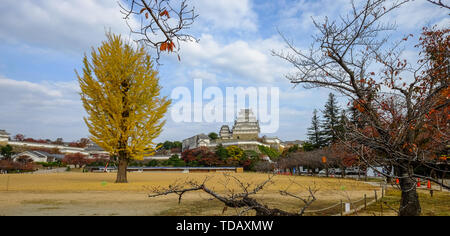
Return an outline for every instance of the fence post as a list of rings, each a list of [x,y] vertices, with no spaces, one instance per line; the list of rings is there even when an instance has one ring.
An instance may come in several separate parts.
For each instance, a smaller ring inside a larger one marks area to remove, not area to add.
[[[343,216],[343,201],[341,200],[340,204],[341,202],[341,216]]]
[[[6,187],[6,191],[10,190],[9,189],[9,179],[10,175],[8,175],[7,178]]]
[[[367,207],[367,198],[365,193],[364,195],[364,207],[365,211]]]
[[[374,190],[375,201],[377,202],[377,192],[378,191]]]
[[[383,202],[382,200],[380,205],[381,209],[381,213],[380,213],[382,217],[383,215]]]
[[[382,198],[384,198],[384,185],[382,188]]]

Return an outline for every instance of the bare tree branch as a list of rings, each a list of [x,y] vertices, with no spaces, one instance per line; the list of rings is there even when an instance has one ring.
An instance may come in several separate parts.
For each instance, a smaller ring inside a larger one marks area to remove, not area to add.
[[[184,31],[190,28],[198,16],[195,12],[195,7],[188,8],[187,0],[176,1],[172,0],[126,0],[127,4],[125,6],[119,1],[119,5],[129,28],[132,33],[139,36],[138,42],[156,50],[157,56],[156,60],[158,64],[162,51],[175,52],[180,60],[180,42],[198,42],[198,39]],[[142,24],[139,26],[131,25],[130,22],[133,23],[133,20],[139,19]],[[180,4],[175,6],[178,2]]]
[[[224,175],[227,179],[231,179],[240,186],[242,192],[238,193],[234,193],[232,190],[228,190],[228,194],[220,194],[206,186],[206,184],[209,179],[205,179],[201,184],[195,181],[186,181],[183,183],[176,183],[166,188],[156,188],[152,190],[152,194],[147,195],[150,197],[157,197],[171,194],[175,194],[179,196],[179,202],[180,204],[183,194],[189,192],[198,191],[202,191],[225,204],[226,207],[237,208],[245,208],[237,214],[241,215],[249,211],[254,210],[257,216],[302,216],[307,208],[316,200],[315,193],[318,191],[314,188],[309,187],[308,190],[309,194],[307,198],[304,198],[294,194],[290,193],[285,190],[280,192],[281,195],[295,198],[300,200],[305,204],[298,213],[289,212],[276,208],[271,208],[261,203],[251,196],[257,194],[269,184],[273,182],[275,175],[271,175],[264,181],[255,185],[243,182],[243,181],[236,177],[231,175],[226,174]]]

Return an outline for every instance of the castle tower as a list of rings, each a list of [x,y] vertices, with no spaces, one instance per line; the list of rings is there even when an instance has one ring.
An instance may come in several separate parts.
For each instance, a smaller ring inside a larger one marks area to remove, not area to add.
[[[232,134],[228,125],[223,125],[220,130],[219,135],[221,139],[230,139],[232,138]]]
[[[258,139],[260,130],[259,123],[252,111],[251,109],[242,109],[239,113],[232,130],[232,135],[233,139],[246,140],[254,140]]]
[[[0,146],[3,145],[4,145],[8,144],[9,138],[10,136],[8,135],[11,135],[4,130],[0,130]]]

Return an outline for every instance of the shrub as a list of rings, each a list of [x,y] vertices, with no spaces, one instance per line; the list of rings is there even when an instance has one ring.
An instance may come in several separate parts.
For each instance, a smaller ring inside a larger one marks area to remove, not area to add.
[[[275,161],[280,157],[280,153],[276,150],[272,148],[260,145],[258,147],[261,153],[267,155],[271,160]]]

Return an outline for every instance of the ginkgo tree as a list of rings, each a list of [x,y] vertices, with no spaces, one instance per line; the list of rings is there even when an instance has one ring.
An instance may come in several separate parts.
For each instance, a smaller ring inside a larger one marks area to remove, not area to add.
[[[153,140],[160,134],[165,123],[163,119],[171,100],[160,95],[161,86],[159,85],[158,72],[154,69],[152,60],[143,47],[136,47],[123,41],[120,36],[108,33],[107,38],[98,49],[92,51],[90,60],[86,55],[83,61],[84,66],[82,74],[77,74],[81,90],[81,99],[88,116],[84,118],[90,132],[92,140],[118,160],[118,170],[116,183],[127,183],[127,167],[130,160],[142,160],[145,155],[150,155],[155,152],[155,144]]]

